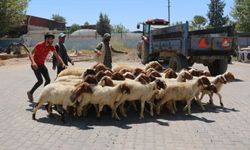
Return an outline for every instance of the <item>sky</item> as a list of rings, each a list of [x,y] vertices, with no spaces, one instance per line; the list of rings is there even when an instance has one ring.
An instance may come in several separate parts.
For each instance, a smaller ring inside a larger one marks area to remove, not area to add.
[[[110,20],[112,25],[122,24],[131,31],[136,30],[136,24],[143,21],[147,19],[157,18],[168,19],[168,9],[167,4],[168,0],[31,0],[28,5],[27,14],[44,18],[50,19],[52,16],[52,14],[58,14],[66,18],[67,26],[69,26],[75,23],[83,25],[87,21],[91,24],[96,24],[99,18],[100,12],[107,14]],[[171,22],[181,21],[183,22],[192,20],[195,15],[201,15],[206,17],[210,0],[170,0],[171,12]],[[225,0],[226,5],[224,10],[224,14],[229,16],[235,0]]]

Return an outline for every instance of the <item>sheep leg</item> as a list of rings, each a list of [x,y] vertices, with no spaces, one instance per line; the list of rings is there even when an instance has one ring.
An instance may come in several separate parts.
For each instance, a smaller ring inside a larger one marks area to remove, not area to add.
[[[123,117],[127,117],[127,116],[124,105],[125,105],[125,102],[123,102],[120,106],[119,108],[120,112],[123,116]]]
[[[163,99],[159,102],[158,103],[156,106],[156,114],[159,115],[160,115],[161,107],[161,106],[167,101]]]
[[[199,99],[198,95],[195,96],[198,103],[203,111],[205,110],[205,109],[202,103],[200,97]]]
[[[36,120],[36,117],[35,117],[37,110],[44,104],[40,102],[39,103],[38,102],[33,110],[32,119],[35,120]]]
[[[218,95],[221,107],[224,107],[224,105],[222,101],[222,97],[220,93],[215,93]]]
[[[99,111],[98,107],[95,103],[94,106],[97,116],[98,116],[99,112]]]
[[[131,101],[131,105],[132,105],[135,111],[138,111],[135,101]]]
[[[104,106],[105,105],[99,104],[99,110],[97,116],[97,118],[100,118],[101,116],[101,112]]]
[[[144,113],[145,101],[141,100],[141,106],[140,119],[143,119],[144,117]]]
[[[176,102],[175,101],[171,101],[174,111],[177,112],[178,110],[176,106]]]
[[[171,112],[173,114],[175,114],[176,113],[173,107],[173,105],[174,101],[168,101],[170,102],[166,103],[167,107]]]
[[[193,100],[189,100],[188,102],[187,100],[187,103],[183,110],[184,111],[186,111],[188,108],[188,114],[191,115],[191,101]]]
[[[213,100],[213,93],[210,93],[208,94],[210,99],[209,100],[209,104],[214,105]]]
[[[121,120],[120,119],[116,111],[116,109],[114,105],[109,106],[111,107],[112,111],[112,119],[114,116],[117,120]]]
[[[150,106],[150,115],[153,116],[154,116],[153,107],[154,105],[152,101],[149,101],[148,103]]]

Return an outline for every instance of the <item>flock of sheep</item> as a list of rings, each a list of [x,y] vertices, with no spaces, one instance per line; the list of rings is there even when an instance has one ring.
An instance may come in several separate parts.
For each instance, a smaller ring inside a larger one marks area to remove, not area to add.
[[[171,68],[166,69],[156,61],[152,61],[146,65],[145,69],[133,67],[126,65],[119,65],[111,70],[102,64],[97,64],[90,69],[68,68],[61,72],[54,82],[44,87],[39,97],[38,102],[33,110],[32,118],[35,120],[36,111],[47,102],[46,109],[50,116],[52,113],[52,107],[57,106],[62,106],[62,110],[56,109],[61,114],[63,123],[65,122],[64,115],[69,108],[73,108],[73,114],[79,116],[86,116],[91,106],[94,106],[99,119],[104,106],[106,105],[110,107],[112,111],[112,117],[121,120],[116,110],[118,109],[122,116],[126,117],[126,107],[125,102],[137,109],[136,101],[140,103],[140,119],[144,118],[144,114],[145,102],[149,104],[150,108],[149,109],[150,115],[153,116],[155,112],[158,116],[162,110],[167,109],[173,114],[177,112],[176,101],[183,101],[187,103],[183,110],[191,114],[191,103],[193,99],[199,104],[202,110],[206,110],[205,109],[201,101],[205,94],[208,94],[210,103],[213,104],[213,94],[218,94],[221,106],[223,106],[222,97],[220,92],[223,85],[234,80],[235,79],[233,74],[229,72],[213,77],[211,77],[209,72],[195,69],[183,70],[179,72],[174,72]]]

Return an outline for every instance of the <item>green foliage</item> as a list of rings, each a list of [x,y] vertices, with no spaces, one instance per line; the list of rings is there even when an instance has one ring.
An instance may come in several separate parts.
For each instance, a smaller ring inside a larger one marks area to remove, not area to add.
[[[243,32],[250,32],[250,0],[243,0],[245,1],[239,0],[235,0],[233,9],[232,10],[231,14],[235,20],[236,22],[236,29]]]
[[[83,26],[89,26],[91,24],[87,21],[86,21]]]
[[[52,19],[55,21],[62,23],[66,23],[66,19],[62,16],[61,16],[58,14],[52,14]]]
[[[111,33],[111,28],[110,21],[107,15],[105,14],[100,13],[99,19],[96,25],[96,27],[97,33],[101,35],[102,36],[106,33]]]
[[[209,6],[209,10],[207,15],[209,19],[209,25],[213,27],[221,27],[227,23],[228,19],[228,17],[223,17],[224,13],[225,2],[221,0],[211,0],[211,3],[207,6]]]
[[[72,33],[77,30],[81,29],[80,25],[76,24],[72,24],[72,26],[70,28],[69,32]]]
[[[206,18],[202,16],[197,15],[195,16],[194,17],[192,21],[191,20],[191,25],[190,26],[191,30],[199,30],[204,29],[207,22],[207,19]]]
[[[0,37],[6,35],[6,34],[10,29],[18,26],[23,24],[24,22],[28,0],[1,0],[0,3]]]
[[[130,31],[124,26],[125,25],[120,24],[116,25],[113,25],[112,28],[112,32],[117,33],[126,33]]]

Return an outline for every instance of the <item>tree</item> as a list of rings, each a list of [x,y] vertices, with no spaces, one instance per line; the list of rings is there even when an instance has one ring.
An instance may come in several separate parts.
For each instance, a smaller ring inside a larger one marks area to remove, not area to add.
[[[61,16],[58,14],[52,14],[52,19],[55,21],[62,23],[66,23],[66,19],[62,16]]]
[[[26,16],[26,10],[28,2],[28,0],[1,0],[0,3],[0,37],[6,35],[9,30],[15,27],[19,26],[23,24]]]
[[[87,21],[86,21],[83,26],[89,26],[91,24]]]
[[[195,16],[194,17],[192,21],[191,20],[191,25],[190,26],[192,30],[199,30],[204,29],[207,22],[207,19],[206,18],[202,16],[197,15]]]
[[[112,32],[117,33],[126,33],[130,31],[124,26],[125,25],[120,24],[116,25],[113,25],[112,28]]]
[[[111,33],[111,28],[110,21],[107,15],[105,14],[100,13],[99,19],[96,25],[96,27],[97,33],[101,35],[102,36],[106,33]]]
[[[245,1],[239,0],[235,0],[233,9],[232,10],[231,14],[235,20],[236,22],[236,29],[243,32],[250,32],[250,0],[243,0]]]
[[[223,17],[224,13],[225,2],[221,0],[211,0],[211,2],[212,3],[208,4],[209,8],[208,14],[207,15],[209,19],[209,26],[214,27],[221,27],[227,23],[228,17]]]
[[[76,24],[72,24],[72,26],[70,28],[69,32],[72,33],[76,31],[77,30],[81,29],[80,25]]]

